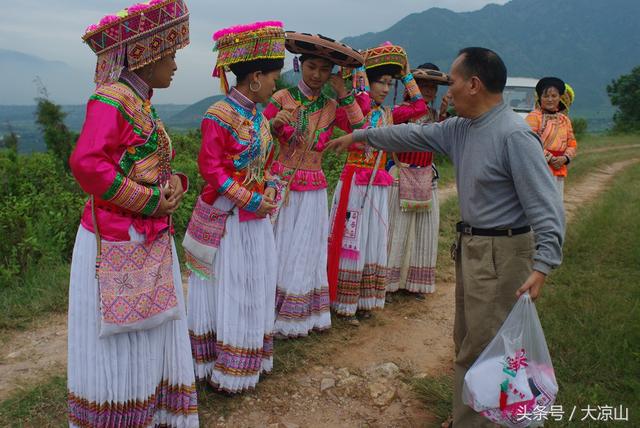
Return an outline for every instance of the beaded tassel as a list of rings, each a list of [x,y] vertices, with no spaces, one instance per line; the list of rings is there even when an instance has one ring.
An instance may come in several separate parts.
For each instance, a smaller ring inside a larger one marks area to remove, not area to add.
[[[242,184],[247,185],[253,182],[260,183],[264,183],[264,169],[268,145],[262,143],[259,149],[260,153],[251,162],[247,167],[248,172]],[[259,142],[255,131],[252,126],[250,133],[250,142],[249,147],[253,147],[258,142]]]
[[[299,73],[300,71],[300,63],[298,57],[294,57],[293,60],[293,64],[294,72]]]
[[[293,142],[296,147],[303,143],[305,139],[305,134],[308,128],[309,122],[309,116],[307,110],[304,106],[301,106],[298,112],[295,128],[294,138]]]
[[[171,155],[171,144],[168,136],[163,126],[160,124],[158,127],[158,148],[160,160],[160,171],[159,175],[158,182],[161,187],[166,185],[169,181],[171,177],[171,167],[170,163]]]

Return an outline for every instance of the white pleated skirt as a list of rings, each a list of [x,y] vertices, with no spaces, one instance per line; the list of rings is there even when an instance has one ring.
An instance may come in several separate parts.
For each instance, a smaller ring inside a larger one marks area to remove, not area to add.
[[[193,365],[185,312],[179,263],[174,246],[173,251],[173,272],[178,302],[182,315],[181,319],[167,322],[152,329],[120,334],[99,338],[100,318],[98,286],[95,274],[96,240],[93,233],[80,226],[76,237],[71,268],[68,322],[68,384],[69,426],[74,427],[145,427],[149,426],[198,427],[197,402]],[[130,228],[130,235],[133,241],[141,241],[145,238]]]
[[[380,309],[384,307],[387,270],[387,250],[388,208],[389,186],[371,186],[367,195],[365,185],[358,185],[354,182],[351,186],[347,211],[360,211],[360,219],[358,239],[359,255],[356,259],[342,256],[339,263],[337,299],[332,303],[332,307],[337,314],[344,316],[354,316],[358,310],[367,310]],[[334,194],[331,216],[332,222],[338,205],[343,181],[339,181]]]
[[[273,365],[273,335],[277,266],[275,245],[272,226],[269,218],[239,222],[238,211],[234,209],[234,214],[228,218],[225,232],[216,255],[213,279],[205,280],[192,273],[189,278],[188,321],[197,379],[208,381],[214,387],[233,393],[254,388],[258,382],[261,373],[271,372]],[[233,203],[225,197],[219,197],[213,205],[217,208],[226,211],[233,209]]]
[[[419,212],[404,212],[400,210],[399,195],[399,188],[397,182],[391,187],[389,209],[389,239],[388,272],[386,292],[394,292],[402,288],[414,293],[431,293],[435,291],[435,271],[438,249],[439,219],[439,207],[437,187],[437,181],[434,179],[432,186],[432,206],[429,211]]]
[[[331,325],[327,271],[327,253],[329,222],[326,189],[311,191],[290,191],[288,204],[281,208],[274,230],[278,259],[278,280],[277,285],[275,333],[288,337],[306,336],[311,331],[328,329]]]

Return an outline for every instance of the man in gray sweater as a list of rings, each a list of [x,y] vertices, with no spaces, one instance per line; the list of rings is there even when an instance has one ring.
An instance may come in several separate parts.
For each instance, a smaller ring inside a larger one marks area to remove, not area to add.
[[[458,116],[440,123],[427,125],[405,124],[382,128],[360,130],[330,142],[329,147],[340,151],[365,142],[377,149],[393,152],[418,151],[433,151],[446,154],[455,165],[461,220],[457,226],[458,238],[452,253],[456,261],[456,306],[454,338],[456,352],[453,426],[462,428],[494,425],[462,403],[462,386],[466,372],[495,335],[520,295],[527,291],[534,300],[540,293],[549,272],[561,263],[564,232],[564,214],[562,202],[544,158],[541,141],[523,120],[503,103],[502,95],[507,75],[506,66],[495,52],[482,48],[465,48],[451,65],[451,94]]]

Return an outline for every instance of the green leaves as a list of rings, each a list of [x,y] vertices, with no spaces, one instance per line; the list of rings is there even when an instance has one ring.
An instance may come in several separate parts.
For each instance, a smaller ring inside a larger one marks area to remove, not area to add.
[[[611,104],[619,108],[614,115],[614,131],[623,132],[640,131],[640,66],[636,66],[629,74],[620,76],[617,80],[613,80],[607,87],[607,92],[611,100]]]

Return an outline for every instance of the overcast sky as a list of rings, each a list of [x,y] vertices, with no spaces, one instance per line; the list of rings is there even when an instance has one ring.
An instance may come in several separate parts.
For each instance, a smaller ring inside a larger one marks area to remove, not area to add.
[[[187,0],[191,15],[191,45],[180,52],[177,57],[179,69],[171,89],[158,92],[154,99],[155,103],[190,103],[218,92],[218,82],[209,76],[215,61],[211,48],[213,32],[223,27],[261,20],[276,19],[284,22],[286,29],[323,34],[337,39],[369,32],[382,31],[409,14],[426,10],[432,7],[443,7],[457,12],[477,10],[489,3],[505,4],[507,0],[307,0],[242,0],[230,1],[208,0]],[[60,60],[81,71],[86,71],[87,81],[91,80],[96,56],[81,42],[80,37],[87,26],[98,21],[103,15],[115,12],[131,4],[132,0],[63,0],[55,1],[33,0],[21,0],[11,2],[3,1],[3,9],[0,19],[0,48],[19,51],[50,60]]]

